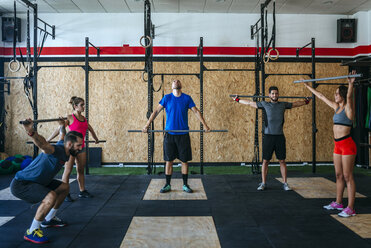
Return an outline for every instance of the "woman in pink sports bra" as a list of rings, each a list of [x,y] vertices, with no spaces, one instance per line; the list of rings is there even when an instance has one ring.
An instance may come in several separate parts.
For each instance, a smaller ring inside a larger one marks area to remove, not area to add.
[[[73,96],[70,101],[73,108],[73,113],[67,116],[66,124],[64,125],[68,126],[70,131],[77,131],[83,135],[83,141],[82,150],[78,153],[76,157],[70,156],[69,161],[65,163],[64,172],[62,177],[62,181],[69,184],[69,179],[74,163],[76,162],[77,179],[79,186],[80,191],[79,196],[81,198],[89,198],[93,196],[85,189],[85,180],[84,171],[86,163],[86,154],[85,141],[86,131],[89,130],[92,136],[96,143],[98,143],[98,138],[92,127],[88,123],[86,119],[81,113],[84,112],[85,106],[84,99],[79,97]],[[73,200],[69,194],[64,201],[72,202]],[[54,138],[54,134],[47,140],[49,141]]]

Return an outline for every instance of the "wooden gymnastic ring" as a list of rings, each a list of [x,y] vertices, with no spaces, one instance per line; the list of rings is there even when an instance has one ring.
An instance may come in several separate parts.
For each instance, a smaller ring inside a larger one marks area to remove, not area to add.
[[[271,48],[268,52],[269,59],[275,61],[273,60],[277,60],[279,57],[279,53],[277,49],[275,49]],[[274,51],[276,52],[276,56],[275,57],[271,56],[271,52]]]
[[[17,59],[13,59],[9,62],[8,67],[11,72],[18,72],[20,68],[20,63]],[[17,65],[15,69],[12,68],[12,64],[14,63],[18,64]]]
[[[142,79],[144,82],[148,82],[148,73],[146,71],[143,71],[142,75]],[[147,79],[145,79],[144,75],[146,74],[147,73]]]
[[[264,52],[264,56],[263,59],[264,63],[268,63],[270,59],[269,55],[269,51],[265,53]]]
[[[147,48],[151,46],[152,44],[152,39],[148,36],[143,35],[140,39],[140,45],[145,48]],[[150,42],[149,43],[147,46],[142,43],[143,38],[144,39],[146,39]]]

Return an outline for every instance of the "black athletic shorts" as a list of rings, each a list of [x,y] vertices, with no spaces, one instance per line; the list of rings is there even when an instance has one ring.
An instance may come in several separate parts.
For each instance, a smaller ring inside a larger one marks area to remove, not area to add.
[[[271,135],[265,134],[263,140],[263,159],[266,160],[271,160],[272,158],[273,152],[275,152],[277,160],[285,160],[286,158],[286,143],[285,136],[283,135]]]
[[[35,182],[30,181],[18,180],[14,178],[11,183],[10,186],[11,193],[16,197],[29,203],[30,203],[34,204],[42,201],[49,192],[58,188],[62,183],[63,182],[55,179],[52,180],[52,181],[49,185],[45,186]]]
[[[172,135],[168,133],[166,133],[164,139],[163,145],[164,153],[164,160],[167,161],[172,161],[176,159],[177,158],[183,162],[185,163],[191,160],[192,160],[192,152],[191,147],[190,138],[189,134],[176,135]]]

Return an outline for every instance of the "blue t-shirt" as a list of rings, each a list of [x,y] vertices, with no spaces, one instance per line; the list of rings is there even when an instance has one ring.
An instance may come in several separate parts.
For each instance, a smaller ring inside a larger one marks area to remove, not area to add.
[[[58,141],[56,145],[53,145],[55,149],[54,153],[52,154],[41,153],[32,161],[30,165],[23,170],[17,172],[14,179],[21,180],[31,181],[47,186],[53,180],[55,176],[69,159],[69,155],[66,154],[63,141]]]
[[[189,130],[188,123],[188,110],[196,106],[194,102],[190,96],[186,94],[182,93],[179,97],[174,96],[172,92],[169,94],[165,95],[159,103],[165,108],[166,112],[166,125],[165,130]],[[187,134],[187,132],[183,133],[177,133],[169,132],[170,134],[175,135]]]

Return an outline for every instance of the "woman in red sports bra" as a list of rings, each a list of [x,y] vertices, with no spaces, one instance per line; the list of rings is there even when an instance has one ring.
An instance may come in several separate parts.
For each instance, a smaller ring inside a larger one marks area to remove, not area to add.
[[[324,206],[325,209],[332,210],[343,210],[338,215],[342,217],[348,217],[356,215],[354,208],[355,195],[356,189],[353,173],[353,170],[357,151],[355,143],[350,135],[355,112],[352,96],[353,94],[353,87],[355,79],[350,76],[356,72],[353,70],[348,79],[348,88],[342,85],[343,86],[338,87],[335,93],[335,102],[328,99],[321,93],[314,89],[306,83],[303,85],[321,100],[334,109],[335,113],[333,118],[334,122],[333,130],[335,142],[333,156],[336,178],[336,201],[331,202],[329,205]],[[345,187],[346,182],[348,197],[348,206],[344,209],[342,202],[343,194]]]
[[[70,156],[69,162],[66,162],[62,179],[63,182],[68,183],[69,179],[74,163],[76,162],[77,179],[79,186],[80,191],[79,196],[81,198],[89,198],[93,196],[86,190],[85,185],[85,180],[84,171],[86,163],[86,159],[85,136],[88,129],[96,143],[98,143],[98,138],[92,127],[88,123],[86,119],[81,113],[85,111],[85,106],[84,99],[79,97],[73,96],[70,101],[73,108],[73,113],[67,116],[66,126],[68,126],[70,131],[75,131],[80,132],[83,136],[83,141],[82,150],[78,153],[76,157]],[[66,201],[73,201],[70,194],[66,197]]]

